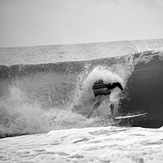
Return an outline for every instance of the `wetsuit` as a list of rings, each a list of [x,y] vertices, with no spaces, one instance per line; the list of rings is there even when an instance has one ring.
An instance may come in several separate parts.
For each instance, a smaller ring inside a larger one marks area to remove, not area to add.
[[[111,90],[117,87],[120,88],[123,92],[123,88],[122,86],[119,82],[115,82],[111,84],[111,83],[106,84],[102,81],[104,80],[100,80],[96,82],[95,83],[92,88],[94,93],[94,95],[96,98],[96,102],[93,108],[93,109],[92,113],[91,113],[88,115],[88,119],[97,107],[99,107],[103,100],[102,99],[102,95],[109,95],[111,94]],[[114,104],[112,104],[110,105],[111,111],[112,116],[114,113]]]
[[[106,84],[102,81],[104,80],[100,80],[96,82],[95,83],[92,88],[94,93],[94,95],[95,97],[101,95],[109,95],[111,92],[111,90],[117,87],[121,89],[123,92],[123,87],[122,86],[119,82],[115,82],[111,84],[110,83],[106,83]]]

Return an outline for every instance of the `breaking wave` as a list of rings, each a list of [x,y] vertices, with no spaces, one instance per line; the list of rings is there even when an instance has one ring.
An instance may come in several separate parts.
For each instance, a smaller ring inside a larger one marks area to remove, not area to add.
[[[103,118],[102,113],[96,112],[92,118],[87,119],[86,116],[93,106],[95,101],[92,90],[92,86],[94,82],[101,78],[106,82],[119,81],[125,87],[125,95],[121,95],[116,89],[111,95],[111,99],[116,105],[117,114],[126,114],[131,113],[146,112],[148,113],[145,118],[130,122],[131,126],[154,127],[161,127],[163,123],[162,115],[163,117],[163,94],[161,90],[163,87],[163,53],[161,52],[148,51],[119,57],[81,61],[54,63],[32,65],[14,65],[10,66],[0,65],[0,137],[48,132],[53,129],[77,128],[95,126],[100,126],[117,125],[117,123],[107,118]],[[106,98],[101,109],[107,110],[108,102]]]

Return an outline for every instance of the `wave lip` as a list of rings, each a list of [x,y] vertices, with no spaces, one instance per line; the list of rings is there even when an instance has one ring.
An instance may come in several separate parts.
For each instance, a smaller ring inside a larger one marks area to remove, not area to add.
[[[28,64],[33,64],[54,63],[66,61],[68,62],[71,61],[80,61],[96,59],[107,58],[118,56],[122,56],[127,54],[136,53],[149,50],[155,50],[159,51],[163,50],[163,39],[155,39],[151,40],[144,40],[122,41],[111,42],[95,43],[86,44],[66,45],[59,45],[37,46],[26,47],[6,48],[0,48],[0,65],[12,65],[23,64],[21,65]]]

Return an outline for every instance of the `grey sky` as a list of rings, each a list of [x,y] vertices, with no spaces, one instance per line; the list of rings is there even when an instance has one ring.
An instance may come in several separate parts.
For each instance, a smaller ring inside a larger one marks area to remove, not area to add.
[[[0,0],[0,47],[15,46],[43,45],[60,44],[80,43],[97,42],[104,42],[122,40],[163,38],[163,0]]]

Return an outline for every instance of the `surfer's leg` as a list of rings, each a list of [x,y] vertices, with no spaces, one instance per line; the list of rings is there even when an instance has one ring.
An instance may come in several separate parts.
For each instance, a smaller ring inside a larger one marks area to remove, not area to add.
[[[92,114],[100,105],[102,101],[101,100],[101,96],[97,96],[96,98],[96,102],[93,107],[93,108],[89,113],[87,116],[87,118],[90,118]]]
[[[111,114],[114,115],[114,104],[112,103],[110,104]]]
[[[113,120],[115,117],[114,108],[114,104],[112,102],[110,105],[111,113]]]
[[[93,111],[97,109],[95,108],[98,108],[100,106],[101,102],[99,102],[95,103],[95,105],[93,107]]]
[[[90,118],[93,113],[96,109],[97,108],[99,107],[101,103],[98,102],[94,104],[96,105],[93,106],[93,110],[90,112],[89,113],[87,116],[87,118]]]

